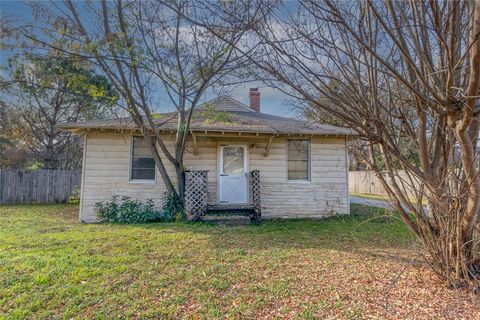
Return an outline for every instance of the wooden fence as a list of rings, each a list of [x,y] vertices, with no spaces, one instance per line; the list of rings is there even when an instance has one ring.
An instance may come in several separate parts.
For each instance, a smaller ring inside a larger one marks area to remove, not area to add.
[[[80,187],[81,181],[81,172],[76,170],[39,170],[31,171],[9,170],[0,170],[0,204],[27,203],[60,203],[68,201],[74,190]]]
[[[388,193],[386,192],[377,176],[373,172],[365,171],[349,171],[349,193],[360,193],[377,195],[384,196],[388,196]],[[398,171],[396,175],[395,181],[401,185],[403,185],[409,196],[414,196],[414,189],[420,187],[418,182],[411,183],[404,171]],[[391,180],[386,177],[387,183]]]

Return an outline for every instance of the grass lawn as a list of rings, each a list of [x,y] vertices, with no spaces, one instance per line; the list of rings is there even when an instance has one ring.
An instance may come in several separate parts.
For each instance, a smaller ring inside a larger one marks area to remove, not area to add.
[[[394,319],[405,318],[414,319],[451,318],[480,319],[480,300],[470,292],[448,290],[423,265],[418,257],[418,245],[398,219],[370,219],[377,209],[360,206],[351,206],[356,216],[323,220],[266,221],[259,226],[224,226],[204,224],[86,225],[77,222],[77,205],[0,206],[0,318],[10,319],[79,318],[109,319],[114,318],[289,318]]]
[[[355,193],[351,192],[350,195],[353,196],[368,199],[374,200],[378,200],[387,201],[388,199],[389,198],[384,196],[371,194],[359,193]]]

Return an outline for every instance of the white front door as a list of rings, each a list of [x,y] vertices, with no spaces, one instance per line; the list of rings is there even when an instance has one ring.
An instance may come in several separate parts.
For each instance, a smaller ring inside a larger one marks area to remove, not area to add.
[[[226,145],[220,147],[219,171],[219,202],[222,203],[246,204],[248,202],[247,191],[248,170],[247,161],[247,145]]]

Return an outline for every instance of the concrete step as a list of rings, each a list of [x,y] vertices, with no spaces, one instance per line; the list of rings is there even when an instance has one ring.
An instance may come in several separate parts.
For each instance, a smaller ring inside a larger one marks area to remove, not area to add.
[[[207,215],[233,216],[249,216],[252,212],[253,214],[253,206],[249,205],[239,205],[223,204],[220,204],[216,205],[209,205],[207,208]]]
[[[234,215],[214,214],[207,214],[207,215],[203,217],[203,221],[207,222],[211,222],[224,225],[246,225],[251,223],[250,218],[248,215]]]

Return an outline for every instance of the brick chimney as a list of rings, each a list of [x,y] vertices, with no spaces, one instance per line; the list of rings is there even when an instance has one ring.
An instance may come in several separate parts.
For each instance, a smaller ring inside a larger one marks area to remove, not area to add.
[[[250,88],[249,92],[250,106],[251,109],[258,112],[260,111],[260,94],[261,94],[258,88]]]

